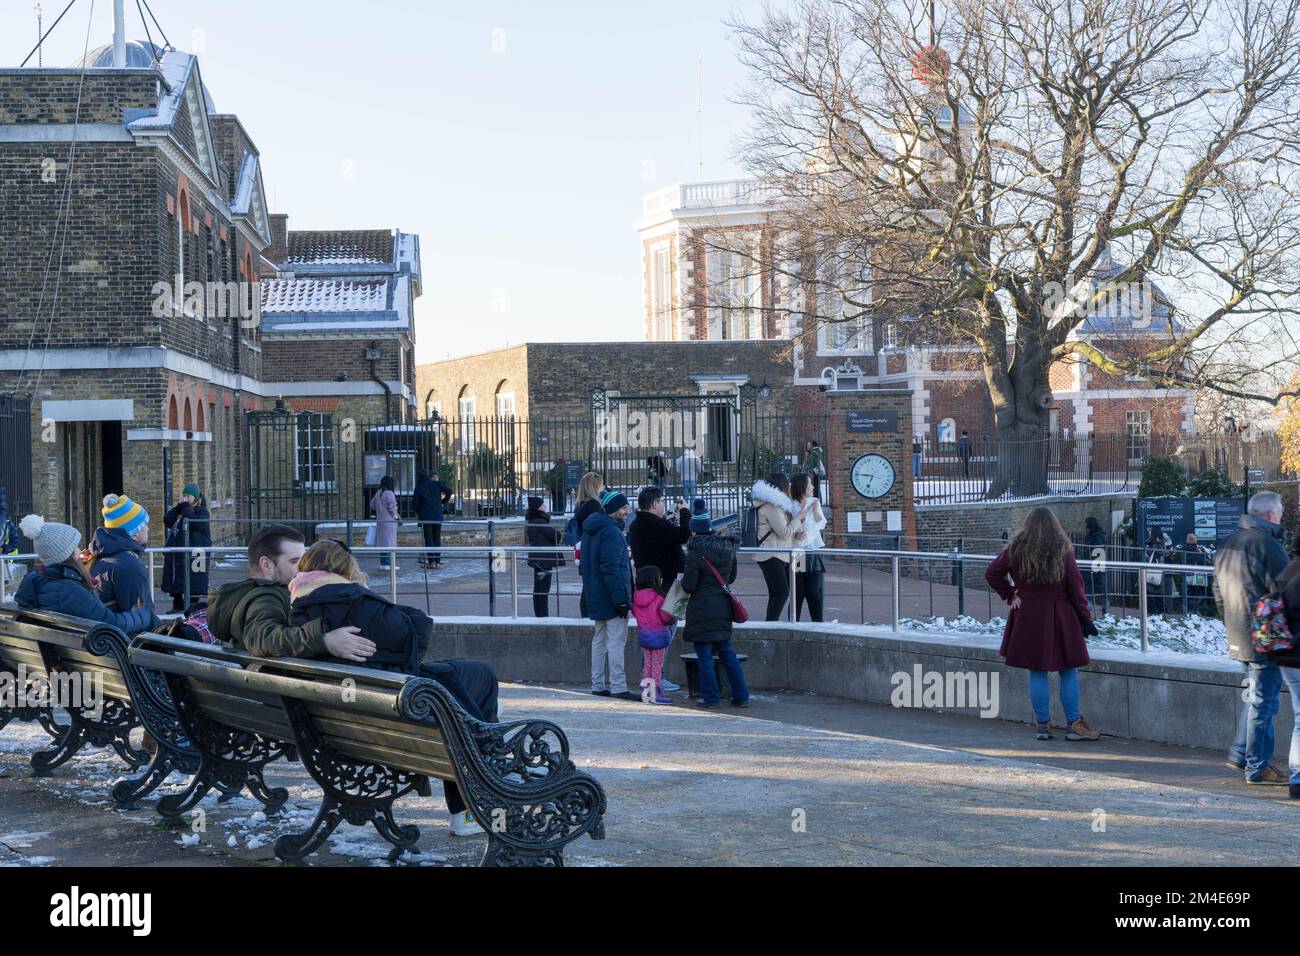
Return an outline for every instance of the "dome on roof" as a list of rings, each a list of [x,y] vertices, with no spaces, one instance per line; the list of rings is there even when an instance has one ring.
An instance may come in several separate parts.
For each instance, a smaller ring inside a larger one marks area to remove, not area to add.
[[[149,69],[160,63],[168,53],[168,49],[143,40],[129,40],[125,43],[126,69]],[[93,69],[107,69],[113,67],[113,47],[110,43],[90,51],[84,58],[84,68]],[[206,85],[202,86],[205,107],[208,113],[216,113],[214,104]],[[83,69],[83,58],[79,58],[70,65],[75,69]]]
[[[149,68],[161,60],[165,52],[163,48],[142,40],[129,40],[125,43],[126,59],[126,68]],[[84,58],[79,58],[71,64],[71,68],[113,68],[113,45],[110,43],[90,51]]]

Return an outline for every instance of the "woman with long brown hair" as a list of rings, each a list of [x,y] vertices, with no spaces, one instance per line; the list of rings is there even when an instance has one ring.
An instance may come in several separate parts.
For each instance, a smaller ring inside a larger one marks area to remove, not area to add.
[[[1080,711],[1078,668],[1090,663],[1084,635],[1095,633],[1072,543],[1053,512],[1044,506],[1032,509],[1019,530],[986,570],[986,580],[1010,607],[1000,651],[1008,666],[1030,670],[1030,696],[1039,740],[1051,739],[1049,672],[1060,672],[1060,701],[1067,721],[1067,741],[1096,741],[1100,735],[1088,726]]]

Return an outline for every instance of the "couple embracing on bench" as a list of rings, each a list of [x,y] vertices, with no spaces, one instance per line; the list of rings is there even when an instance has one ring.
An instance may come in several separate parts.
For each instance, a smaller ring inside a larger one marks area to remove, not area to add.
[[[325,538],[307,548],[300,532],[284,525],[270,525],[259,530],[247,547],[251,578],[224,585],[209,595],[207,624],[216,639],[233,644],[258,657],[295,657],[385,669],[437,680],[453,695],[470,716],[489,723],[498,723],[498,681],[490,664],[472,660],[424,661],[432,636],[432,619],[417,609],[395,603],[366,587],[366,578],[346,544]],[[482,833],[454,783],[443,782],[453,836],[467,836]]]

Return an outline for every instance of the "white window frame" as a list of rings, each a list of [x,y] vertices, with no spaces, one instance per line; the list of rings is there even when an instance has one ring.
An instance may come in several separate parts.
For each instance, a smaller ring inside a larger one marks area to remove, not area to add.
[[[1128,409],[1126,413],[1126,452],[1130,463],[1138,463],[1145,459],[1150,453],[1151,425],[1151,413],[1149,409]]]
[[[495,404],[496,418],[503,419],[515,420],[516,414],[515,393],[513,392],[499,392],[495,397]]]
[[[671,246],[666,242],[651,248],[650,254],[650,296],[652,331],[653,339],[659,341],[672,341],[672,315],[673,311]]]
[[[761,308],[761,265],[757,240],[744,239],[750,248],[749,254],[733,249],[706,248],[708,281],[708,339],[743,340],[763,339]]]
[[[442,416],[441,400],[429,401],[425,404],[426,419],[434,419],[435,413],[440,420]]]
[[[818,294],[819,313],[818,350],[819,355],[873,355],[873,321],[870,311],[866,307],[853,323],[843,319],[846,313],[846,300],[841,290],[847,285],[845,256],[836,254],[826,266],[827,275]],[[863,262],[857,281],[858,286],[855,297],[871,303],[870,267]],[[857,330],[845,332],[854,324]]]
[[[333,441],[334,431],[333,415],[329,413],[305,412],[294,416],[294,474],[300,488],[306,491],[334,491],[336,486],[336,449]],[[305,430],[303,426],[303,416],[307,416]],[[317,452],[320,457],[319,461],[314,459]]]
[[[461,451],[467,454],[474,449],[473,421],[476,417],[476,397],[465,397],[458,399],[458,423],[459,439],[458,443]]]

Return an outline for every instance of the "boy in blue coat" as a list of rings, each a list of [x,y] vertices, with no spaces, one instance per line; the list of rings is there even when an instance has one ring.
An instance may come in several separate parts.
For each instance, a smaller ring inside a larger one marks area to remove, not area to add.
[[[618,523],[629,513],[629,502],[623,494],[608,489],[599,496],[601,510],[583,520],[580,568],[587,616],[596,623],[592,643],[592,693],[598,696],[610,696],[626,700],[640,700],[640,695],[628,691],[624,664],[628,627],[627,619],[633,596],[631,565],[626,541]]]
[[[125,612],[141,606],[154,613],[154,601],[149,572],[144,559],[144,549],[149,539],[149,515],[143,507],[124,495],[110,494],[104,498],[102,512],[104,526],[97,530],[92,540],[91,551],[95,558],[90,570],[100,598],[111,609]]]

